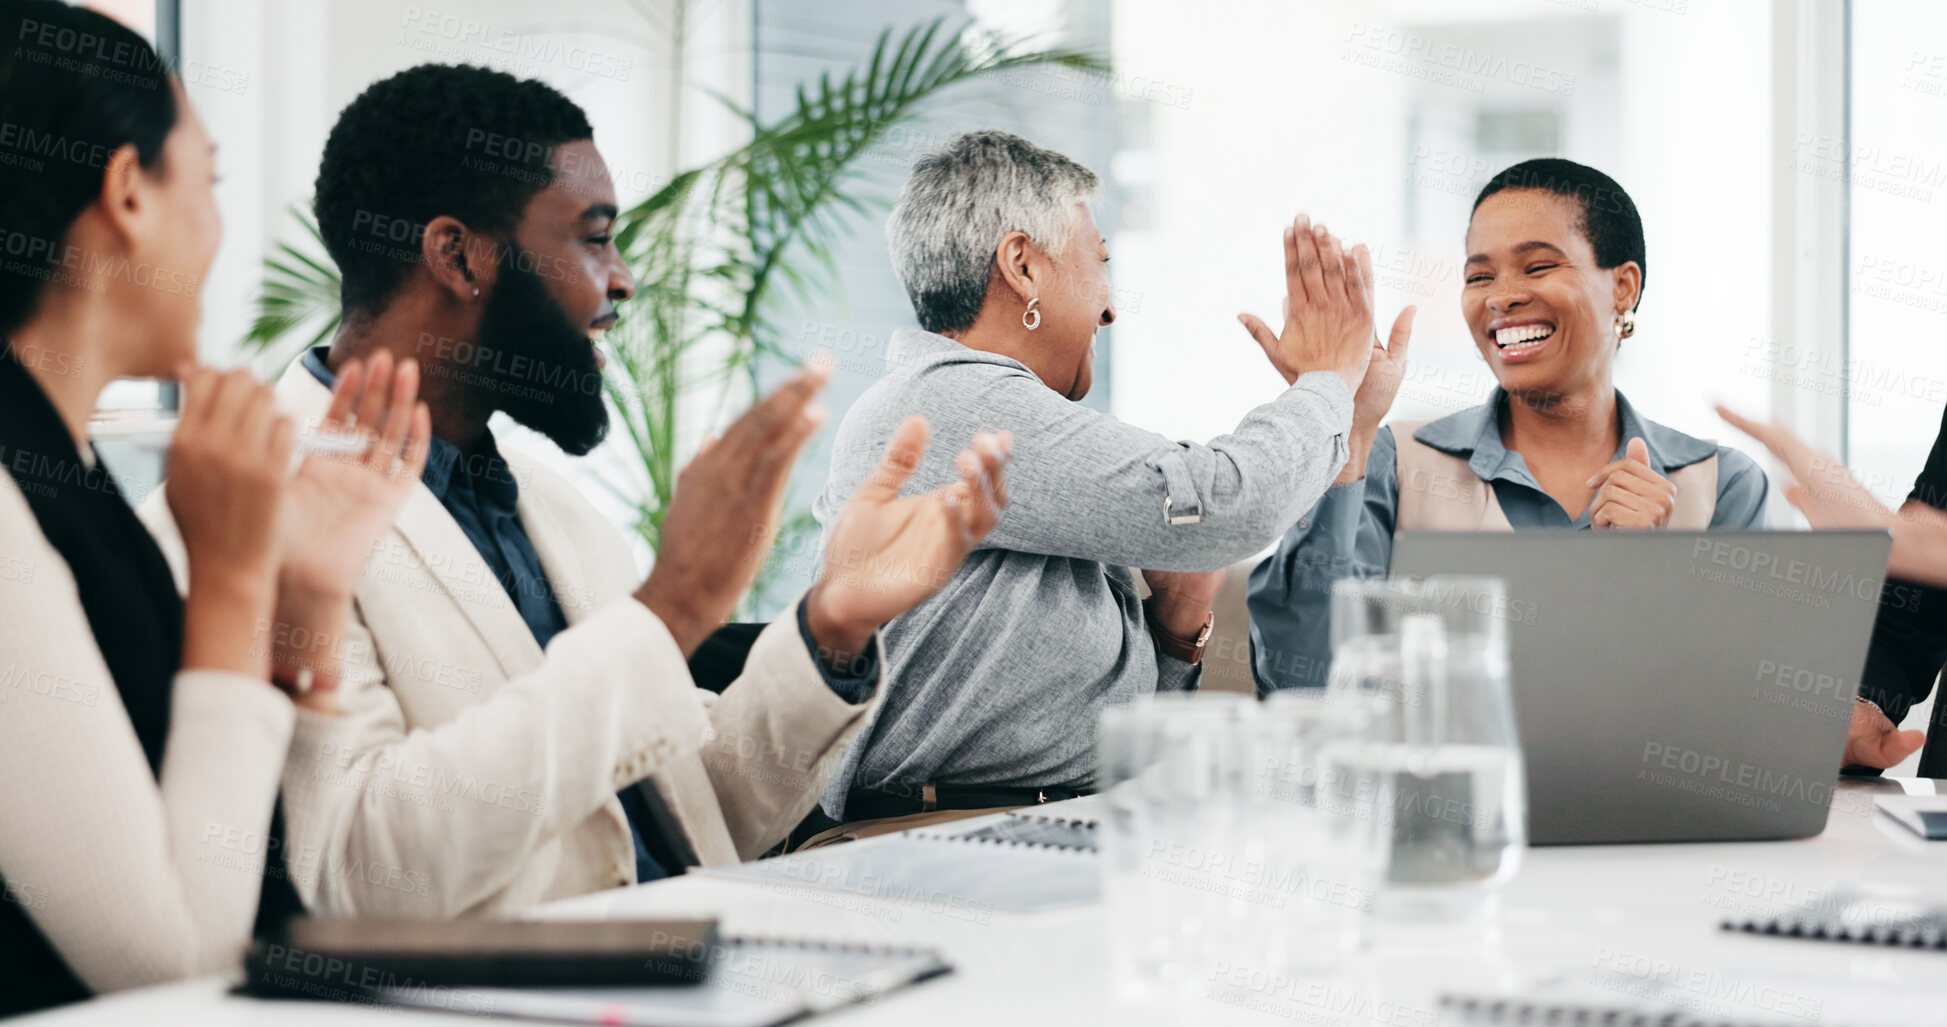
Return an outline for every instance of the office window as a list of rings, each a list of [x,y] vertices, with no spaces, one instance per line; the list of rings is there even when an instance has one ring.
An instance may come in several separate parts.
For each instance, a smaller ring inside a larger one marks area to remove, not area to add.
[[[1849,461],[1873,490],[1891,504],[1903,501],[1925,460],[1947,404],[1947,267],[1940,260],[1940,240],[1947,237],[1947,64],[1947,7],[1927,0],[1861,0],[1851,6],[1851,139],[1828,146],[1817,165],[1849,179],[1849,353],[1835,346],[1800,357],[1807,380],[1816,386],[1844,390],[1849,410]]]
[[[1205,439],[1226,431],[1281,383],[1233,316],[1246,309],[1276,323],[1282,292],[1279,231],[1300,210],[1373,248],[1384,328],[1405,303],[1421,307],[1408,376],[1392,417],[1430,417],[1480,403],[1494,384],[1459,315],[1464,233],[1474,196],[1492,173],[1523,158],[1554,154],[1592,165],[1615,177],[1638,202],[1645,223],[1648,267],[1637,335],[1623,345],[1616,366],[1616,383],[1647,416],[1701,437],[1729,435],[1708,406],[1718,398],[1766,413],[1770,386],[1746,351],[1763,347],[1770,300],[1771,8],[1758,4],[1511,2],[1459,6],[1422,0],[1260,6],[1249,31],[1162,0],[1130,0],[1115,7],[1115,58],[1120,75],[1161,84],[1137,104],[1145,129],[1123,137],[1113,185],[1143,210],[1113,241],[1118,293],[1142,297],[1117,325],[1114,408],[1121,417],[1179,437]]]
[[[98,410],[110,423],[98,434],[105,438],[114,438],[124,429],[140,434],[148,432],[146,424],[159,411],[173,409],[172,397],[155,382],[124,380],[110,384],[101,397]],[[158,30],[174,24],[174,0],[99,0],[88,5],[132,28],[160,48],[165,60],[171,58],[170,47],[163,42],[167,33]]]

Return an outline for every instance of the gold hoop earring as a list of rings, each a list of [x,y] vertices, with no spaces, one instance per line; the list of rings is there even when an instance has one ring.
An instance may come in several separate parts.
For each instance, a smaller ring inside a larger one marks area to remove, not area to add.
[[[1617,313],[1614,324],[1619,340],[1629,338],[1633,335],[1636,328],[1636,319],[1633,310]]]
[[[1037,330],[1041,322],[1041,315],[1037,308],[1039,301],[1037,297],[1030,300],[1022,316],[1022,322],[1025,329],[1031,331]]]

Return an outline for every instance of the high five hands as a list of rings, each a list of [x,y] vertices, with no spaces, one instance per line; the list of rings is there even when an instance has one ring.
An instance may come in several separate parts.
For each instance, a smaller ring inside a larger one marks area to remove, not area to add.
[[[1301,213],[1284,233],[1287,294],[1284,303],[1284,333],[1274,334],[1260,319],[1247,313],[1238,317],[1289,385],[1309,371],[1328,370],[1341,374],[1354,394],[1351,456],[1346,469],[1353,481],[1362,475],[1372,439],[1390,409],[1402,381],[1416,307],[1406,306],[1397,317],[1383,346],[1375,333],[1371,256],[1363,243],[1346,251],[1339,239]]]

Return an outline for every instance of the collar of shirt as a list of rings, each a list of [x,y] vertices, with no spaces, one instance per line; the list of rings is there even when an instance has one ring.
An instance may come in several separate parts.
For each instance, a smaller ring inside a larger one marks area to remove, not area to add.
[[[499,451],[490,431],[484,433],[471,454],[465,454],[464,481],[485,500],[510,510],[518,502],[518,483]],[[451,443],[435,437],[430,442],[426,465],[422,474],[422,481],[443,504],[454,483],[454,470],[462,466],[462,451]],[[329,368],[327,361],[328,346],[316,346],[307,350],[302,360],[303,367],[328,389],[335,387],[336,375]]]
[[[1484,481],[1506,480],[1539,490],[1521,455],[1507,450],[1499,429],[1500,413],[1510,401],[1507,392],[1497,387],[1488,402],[1434,421],[1413,432],[1414,439],[1448,454],[1467,458],[1473,472]],[[1666,427],[1640,416],[1619,390],[1616,399],[1622,432],[1618,447],[1612,459],[1623,459],[1629,438],[1644,438],[1651,465],[1662,476],[1715,455],[1718,446]]]

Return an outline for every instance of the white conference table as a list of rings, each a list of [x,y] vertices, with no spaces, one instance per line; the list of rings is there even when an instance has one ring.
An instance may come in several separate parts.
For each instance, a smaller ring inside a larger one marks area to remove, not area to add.
[[[1516,988],[1533,974],[1556,970],[1586,978],[1595,970],[1692,983],[1697,1013],[1706,1019],[1832,1025],[1867,1022],[1947,1024],[1947,952],[1774,938],[1722,931],[1718,922],[1789,904],[1811,905],[1836,885],[1858,881],[1947,895],[1947,843],[1927,843],[1875,812],[1873,795],[1904,790],[1932,794],[1935,781],[1885,781],[1841,783],[1825,833],[1794,842],[1540,848],[1528,851],[1522,870],[1505,890],[1497,927],[1488,938],[1384,935],[1343,974],[1324,982],[1219,981],[1175,1002],[1132,1003],[1115,996],[1106,953],[1106,921],[1101,906],[1023,916],[994,912],[985,924],[899,903],[837,893],[778,892],[756,883],[695,875],[584,897],[548,907],[547,914],[578,917],[717,917],[724,932],[937,946],[956,967],[953,973],[818,1019],[836,1024],[1014,1025],[1048,1023],[1231,1023],[1378,1024],[1419,1027],[1460,1021],[1456,1011],[1438,1004],[1442,993]],[[228,981],[211,978],[117,994],[20,1021],[35,1027],[158,1025],[225,1027],[340,1024],[449,1025],[460,1022],[451,1014],[368,1009],[335,1004],[261,1001],[227,995]],[[1891,1014],[1890,1006],[1926,995],[1928,1013]]]

